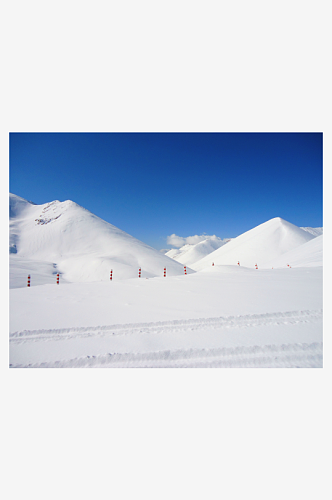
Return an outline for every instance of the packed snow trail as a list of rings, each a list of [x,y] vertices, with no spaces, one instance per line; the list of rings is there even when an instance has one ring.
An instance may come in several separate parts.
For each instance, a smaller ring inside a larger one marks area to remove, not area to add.
[[[9,335],[12,342],[21,342],[28,341],[32,339],[43,340],[59,340],[90,336],[100,336],[109,334],[116,335],[124,335],[140,333],[154,333],[156,334],[168,331],[201,330],[204,328],[216,328],[220,327],[229,328],[239,328],[248,327],[286,324],[305,323],[322,318],[322,311],[297,311],[273,313],[232,316],[225,318],[207,318],[144,323],[107,325],[94,327],[86,327],[40,330],[26,330],[19,332],[14,332]]]
[[[60,361],[49,363],[30,364],[25,367],[32,368],[85,368],[89,367],[100,368],[104,367],[125,368],[246,368],[254,367],[267,368],[317,368],[322,367],[322,343],[312,343],[310,344],[284,344],[280,347],[275,345],[261,346],[254,346],[249,348],[241,347],[230,349],[223,348],[219,349],[195,349],[156,352],[141,354],[130,353],[126,354],[108,354],[74,359],[67,361]],[[23,367],[21,364],[15,367]]]
[[[10,336],[11,367],[251,367],[322,367],[322,310],[311,311],[307,310],[278,313],[186,320],[89,327],[13,332]],[[72,353],[80,354],[71,358]]]

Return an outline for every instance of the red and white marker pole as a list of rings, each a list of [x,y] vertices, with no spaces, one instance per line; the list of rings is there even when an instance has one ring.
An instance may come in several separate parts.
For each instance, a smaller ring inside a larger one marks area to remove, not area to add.
[[[240,266],[240,263],[239,260],[237,264]]]
[[[139,268],[138,277],[141,278],[141,268]]]
[[[212,266],[214,266],[214,262],[212,262]]]
[[[257,263],[256,265],[255,263],[255,268],[258,269]]]
[[[164,267],[164,277],[166,277],[166,267]]]
[[[187,274],[187,270],[185,265],[184,267],[184,272],[185,276]]]
[[[110,273],[110,280],[112,280],[112,276],[113,270],[111,270]]]
[[[57,273],[57,284],[59,284],[59,273]]]
[[[30,275],[28,275],[27,282],[27,287],[30,287]]]

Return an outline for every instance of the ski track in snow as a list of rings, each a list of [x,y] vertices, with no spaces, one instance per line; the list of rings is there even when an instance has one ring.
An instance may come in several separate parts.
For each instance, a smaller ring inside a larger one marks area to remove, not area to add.
[[[53,362],[29,364],[28,365],[10,364],[11,367],[153,367],[323,367],[323,351],[321,341],[312,343],[297,343],[277,345],[249,346],[239,346],[230,348],[165,350],[146,353],[109,353]],[[10,343],[19,343],[64,340],[76,338],[99,337],[118,335],[127,335],[162,334],[166,332],[203,331],[209,329],[227,329],[248,328],[260,326],[295,324],[300,323],[313,323],[322,319],[322,310],[302,310],[295,311],[199,319],[143,323],[108,325],[93,327],[76,327],[60,329],[42,330],[27,330],[10,333]]]
[[[323,360],[322,349],[322,343],[315,343],[305,344],[284,344],[280,346],[273,345],[229,348],[207,349],[168,350],[149,353],[129,353],[121,354],[117,353],[80,358],[76,358],[68,361],[61,361],[50,363],[30,364],[25,367],[32,368],[85,368],[90,367],[99,368],[103,367],[126,368],[242,368],[309,368],[322,367]],[[16,365],[17,369],[22,366]]]

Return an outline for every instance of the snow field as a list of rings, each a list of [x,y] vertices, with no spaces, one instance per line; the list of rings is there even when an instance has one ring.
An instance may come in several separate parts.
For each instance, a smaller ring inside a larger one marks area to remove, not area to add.
[[[209,272],[177,277],[127,280],[117,282],[99,283],[47,285],[10,290],[10,366],[63,367],[139,366],[162,367],[212,367],[279,366],[322,367],[322,268],[265,270],[252,270],[234,266],[216,266]]]

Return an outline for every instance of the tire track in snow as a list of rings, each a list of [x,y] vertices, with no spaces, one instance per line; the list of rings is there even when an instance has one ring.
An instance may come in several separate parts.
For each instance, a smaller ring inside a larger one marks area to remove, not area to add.
[[[239,328],[247,328],[259,326],[278,325],[315,322],[322,319],[322,310],[302,310],[296,311],[256,314],[211,318],[205,318],[144,323],[121,324],[84,327],[77,327],[58,329],[25,330],[11,333],[9,337],[10,343],[18,343],[48,340],[62,340],[75,338],[94,337],[101,337],[111,335],[129,335],[149,333],[181,332],[191,330],[217,329],[224,328],[228,329]]]
[[[272,345],[244,347],[206,349],[170,350],[147,353],[109,353],[105,355],[89,356],[50,363],[28,364],[26,368],[82,368],[91,367],[99,368],[103,367],[114,368],[209,368],[246,368],[250,367],[267,368],[285,368],[289,367],[302,368],[323,367],[322,343],[312,343]],[[14,367],[22,367],[22,365],[10,365]]]

